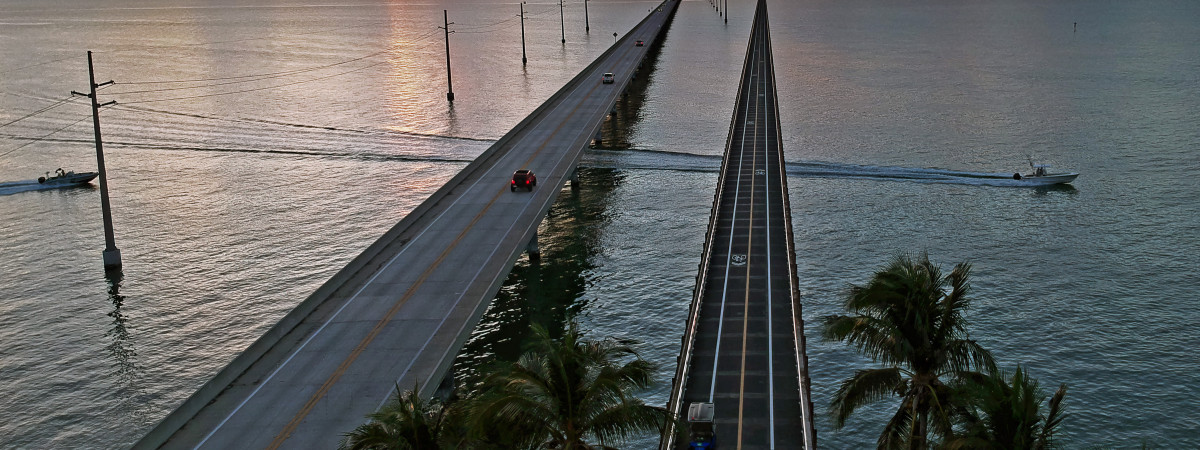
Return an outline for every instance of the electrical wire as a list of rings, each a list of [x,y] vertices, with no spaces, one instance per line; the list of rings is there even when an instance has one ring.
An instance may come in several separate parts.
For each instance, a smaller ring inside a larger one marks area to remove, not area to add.
[[[92,53],[101,54],[109,54],[140,51],[144,51],[147,49],[158,49],[183,48],[212,45],[250,41],[276,39],[273,37],[260,37],[258,38],[250,38],[221,41],[216,41],[171,45],[149,45],[124,50],[96,51]],[[62,58],[5,70],[0,70],[0,74],[8,73],[55,63],[79,57],[80,56],[72,56]],[[365,24],[352,26],[331,28],[303,33],[292,33],[291,36],[303,36],[347,29],[352,29],[365,27],[372,24]]]
[[[0,155],[0,159],[27,146],[45,139],[55,134],[73,126],[92,117],[90,114],[65,126],[40,137],[33,139],[28,142],[10,150]]]
[[[382,61],[359,68],[327,76],[264,87],[227,92],[181,97],[135,101],[121,102],[126,105],[133,104],[140,104],[182,100],[212,97],[265,90],[266,90],[323,80],[363,70],[387,63],[387,61]]]
[[[26,69],[55,63],[79,57],[80,56],[72,56],[70,57],[66,57],[49,61],[42,62],[11,69],[0,71],[0,74],[4,74],[17,71]]]
[[[14,124],[23,120],[48,111],[62,105],[70,102],[76,98],[74,97],[68,97],[58,101],[51,105],[30,113],[6,123],[0,125],[1,128]]]
[[[208,88],[218,86],[267,80],[281,78],[320,70],[360,61],[377,56],[395,51],[401,44],[393,44],[387,48],[363,56],[325,65],[289,71],[240,76],[185,80],[159,81],[119,82],[114,84],[125,85],[165,84],[194,83],[217,81],[222,82],[195,86],[176,87],[117,92],[110,93],[109,95],[137,94]],[[421,40],[436,34],[438,30],[434,30],[411,40]]]

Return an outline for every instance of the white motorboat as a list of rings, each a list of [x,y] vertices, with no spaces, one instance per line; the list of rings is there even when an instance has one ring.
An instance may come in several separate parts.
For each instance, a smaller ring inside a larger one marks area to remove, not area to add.
[[[43,185],[54,186],[68,186],[86,184],[99,175],[95,172],[86,172],[78,173],[71,171],[64,171],[61,167],[55,171],[55,176],[50,176],[50,172],[46,172],[46,176],[38,178],[38,183]]]
[[[1044,185],[1064,184],[1072,182],[1080,174],[1076,173],[1053,173],[1048,170],[1051,165],[1045,164],[1034,164],[1030,158],[1031,172],[1026,174],[1016,173],[1013,174],[1013,179],[1023,184],[1039,186]]]

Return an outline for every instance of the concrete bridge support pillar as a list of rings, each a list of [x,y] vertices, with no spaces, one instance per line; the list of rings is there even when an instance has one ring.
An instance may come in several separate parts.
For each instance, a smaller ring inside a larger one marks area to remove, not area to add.
[[[526,248],[526,252],[527,252],[531,261],[540,261],[540,250],[538,242],[538,236],[536,230],[533,236],[528,243]]]
[[[452,366],[443,378],[441,382],[435,391],[434,396],[439,399],[444,403],[449,401],[452,395],[455,385],[455,372]]]
[[[579,183],[578,168],[573,169],[569,177],[570,183],[572,189],[578,189]]]

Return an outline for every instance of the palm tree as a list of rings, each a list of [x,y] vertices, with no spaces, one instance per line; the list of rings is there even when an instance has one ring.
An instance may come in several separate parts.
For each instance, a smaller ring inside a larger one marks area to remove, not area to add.
[[[969,449],[1042,450],[1056,447],[1052,437],[1058,429],[1064,417],[1061,408],[1061,403],[1066,393],[1066,384],[1061,385],[1048,402],[1048,412],[1043,416],[1042,405],[1047,400],[1036,379],[1029,378],[1027,372],[1018,366],[1011,379],[1011,385],[1007,380],[1009,374],[997,372],[964,384],[962,391],[967,403],[958,414],[963,431],[945,442],[946,449]]]
[[[607,444],[622,440],[644,431],[661,431],[672,415],[664,408],[650,406],[633,396],[633,391],[644,389],[652,384],[655,366],[639,357],[632,347],[632,341],[609,339],[594,341],[585,339],[577,324],[572,322],[560,340],[553,340],[545,328],[534,325],[534,348],[505,370],[490,376],[484,383],[486,390],[476,402],[471,414],[481,435],[519,434],[509,445],[525,448],[541,447],[570,450],[610,448]],[[592,438],[599,443],[595,446],[589,443]]]
[[[865,286],[851,286],[845,305],[850,315],[835,315],[824,318],[823,336],[827,339],[844,341],[857,347],[858,351],[885,365],[884,368],[858,370],[852,377],[842,382],[831,403],[836,428],[840,429],[856,409],[891,396],[901,396],[901,403],[877,440],[878,448],[926,449],[931,426],[934,434],[948,436],[952,431],[948,413],[953,401],[948,383],[979,369],[993,370],[995,365],[990,353],[968,337],[962,313],[968,306],[970,264],[961,262],[945,277],[923,252],[917,260],[898,255],[887,267],[877,272]]]
[[[455,408],[451,405],[444,404],[436,398],[428,401],[422,400],[417,393],[418,389],[414,386],[414,390],[401,392],[397,388],[397,393],[384,407],[368,416],[369,422],[358,427],[345,435],[339,446],[343,450],[406,450],[410,449],[431,450],[454,447],[446,444],[445,440],[453,438],[449,430],[456,414]]]

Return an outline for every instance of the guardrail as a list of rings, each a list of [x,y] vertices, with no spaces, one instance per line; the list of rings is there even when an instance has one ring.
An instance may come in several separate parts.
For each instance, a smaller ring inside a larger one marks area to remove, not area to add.
[[[784,220],[787,237],[787,249],[789,257],[789,278],[793,316],[793,333],[796,344],[795,351],[798,374],[800,407],[804,415],[802,419],[803,426],[804,446],[806,450],[816,449],[816,433],[814,423],[814,410],[811,398],[811,381],[809,377],[804,328],[798,283],[798,270],[796,264],[794,242],[794,233],[791,220],[790,195],[788,196],[786,163],[783,151],[781,139],[777,139],[776,153],[780,166],[778,174],[782,193]],[[771,41],[766,41],[766,52],[773,62],[773,51]],[[778,105],[778,89],[772,89],[774,105]],[[775,117],[776,130],[782,129],[778,113]],[[779,86],[775,81],[775,71],[771,70],[772,85]],[[769,20],[764,22],[769,36]]]
[[[160,447],[197,414],[289,333],[302,323],[314,310],[332,297],[334,293],[366,268],[370,262],[390,246],[408,244],[401,236],[442,204],[465,180],[490,167],[493,162],[511,149],[510,142],[532,122],[554,105],[608,56],[627,42],[630,32],[616,42],[515,126],[379,238],[268,330],[152,429],[134,445],[133,449],[152,449]],[[439,383],[424,383],[422,395],[430,396]],[[664,0],[655,10],[671,2],[676,3],[669,13],[673,15],[679,0]],[[633,27],[634,31],[645,24],[652,16],[653,12]]]
[[[590,79],[594,81],[592,72],[613,53],[625,48],[631,35],[653,17],[655,12],[651,12],[613,45],[602,53],[540,106],[502,139],[508,139],[517,131],[543,112],[545,108],[555,103],[580,83],[586,82]],[[443,376],[451,367],[458,351],[445,353],[435,368],[432,379],[436,380]],[[423,383],[418,394],[426,398],[433,395],[440,383]],[[472,314],[469,323],[476,322],[486,310],[488,302],[482,302]],[[460,348],[471,335],[461,329],[454,342],[454,348]],[[497,292],[506,278],[499,275],[489,287],[489,292]],[[556,195],[552,195],[539,212],[539,216],[543,217],[553,205]],[[576,168],[582,152],[579,152],[569,166],[566,172],[568,176]],[[676,8],[679,4],[679,0],[665,0],[654,9],[660,10],[663,5],[673,2]],[[623,82],[619,85],[623,93],[632,77],[623,77]],[[602,125],[603,121],[594,125],[587,136],[593,136]],[[507,266],[511,267],[520,252],[510,258]],[[536,222],[527,234],[536,233]],[[670,23],[670,15],[664,22],[663,28]],[[676,9],[672,8],[667,14],[673,15]]]
[[[729,155],[734,137],[733,133],[738,117],[735,103],[728,134],[710,218],[705,237],[705,242],[698,271],[696,284],[678,359],[676,374],[673,378],[673,386],[667,408],[677,417],[682,417],[683,392],[687,383],[695,341],[702,297],[708,282],[707,275],[712,249],[712,236],[718,220],[721,203],[721,194],[726,178]],[[660,443],[660,450],[669,450],[674,448],[678,433],[674,428],[676,423],[670,423]],[[743,65],[743,69],[749,65],[751,54],[749,48],[753,39],[748,40],[746,56]],[[739,75],[738,95],[740,101],[740,95],[747,80]]]

